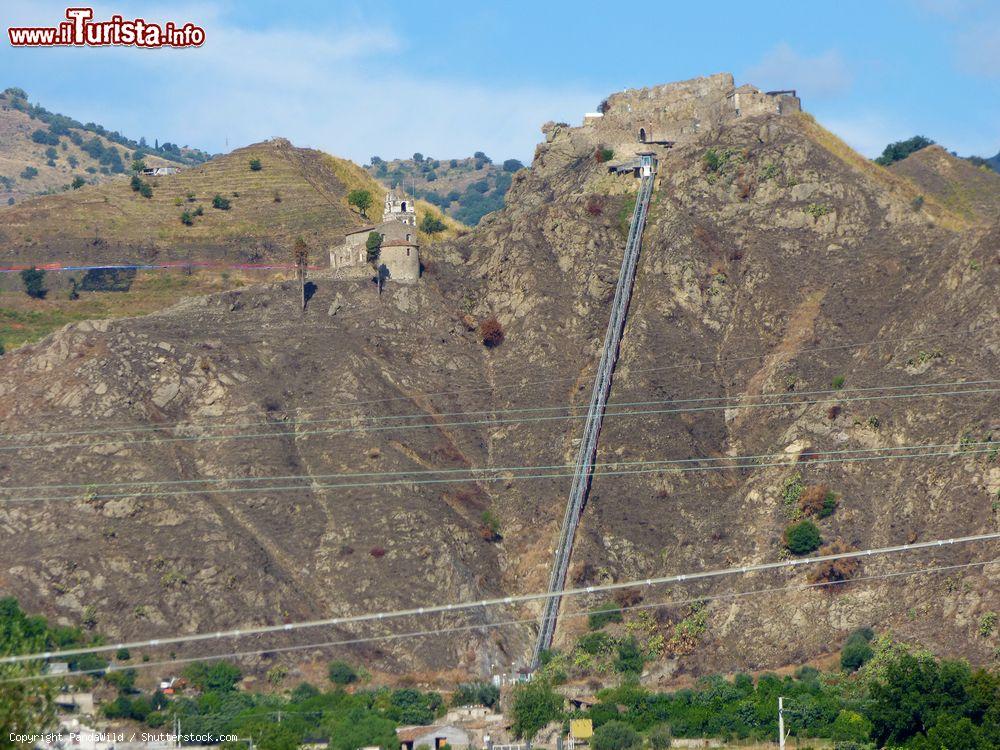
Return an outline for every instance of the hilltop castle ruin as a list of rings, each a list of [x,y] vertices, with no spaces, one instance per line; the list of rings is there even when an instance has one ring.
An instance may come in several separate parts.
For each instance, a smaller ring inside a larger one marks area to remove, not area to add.
[[[381,223],[360,228],[346,235],[343,244],[330,249],[330,269],[353,275],[362,275],[369,272],[367,242],[372,231],[382,236],[377,266],[382,270],[384,279],[408,283],[418,281],[420,274],[419,245],[417,234],[415,209],[412,201],[402,194],[390,190],[386,195]]]

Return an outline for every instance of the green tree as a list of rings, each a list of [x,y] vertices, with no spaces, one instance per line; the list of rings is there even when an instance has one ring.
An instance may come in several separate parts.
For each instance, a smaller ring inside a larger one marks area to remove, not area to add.
[[[836,741],[845,741],[864,742],[869,741],[873,725],[867,718],[856,712],[844,709],[840,711],[836,718],[831,725],[830,738]]]
[[[918,135],[906,140],[891,143],[887,145],[881,155],[875,159],[875,162],[881,165],[886,166],[903,159],[915,152],[926,147],[934,144],[934,141],[920,135]]]
[[[349,192],[348,197],[348,203],[358,209],[361,216],[367,218],[367,210],[373,205],[373,197],[371,191],[364,189],[354,189]]]
[[[20,272],[20,276],[26,292],[28,296],[37,299],[44,299],[48,291],[44,286],[45,271],[36,268],[34,266],[30,269],[25,269]]]
[[[242,673],[239,668],[230,663],[222,661],[215,662],[195,662],[184,669],[183,675],[190,683],[204,692],[216,692],[223,693],[233,691],[237,682],[242,679]]]
[[[424,215],[420,223],[419,229],[428,234],[434,234],[445,230],[446,226],[440,217],[428,213]]]
[[[563,699],[546,680],[536,678],[530,682],[519,685],[514,688],[510,707],[510,714],[513,721],[512,730],[516,737],[531,740],[540,729],[550,722],[562,718]]]
[[[650,746],[653,750],[666,750],[671,747],[672,737],[672,733],[669,725],[665,724],[659,724],[652,727],[649,731],[647,735]]]
[[[452,706],[471,705],[484,705],[492,708],[498,703],[500,695],[499,688],[491,683],[479,682],[458,685],[452,696]]]
[[[612,720],[603,724],[594,731],[592,742],[593,750],[628,750],[640,744],[641,739],[637,731],[625,722],[618,720]]]
[[[358,677],[357,673],[350,665],[343,661],[338,660],[330,663],[328,669],[328,676],[331,682],[337,685],[346,685],[357,681]]]
[[[503,162],[502,167],[503,171],[510,173],[516,172],[524,168],[523,163],[516,159],[508,159]]]
[[[260,158],[254,158],[249,161],[249,166],[251,171],[262,171],[262,164]]]
[[[784,534],[785,547],[793,554],[798,555],[807,554],[817,549],[822,543],[822,538],[818,528],[812,521],[804,520],[786,527]]]
[[[216,194],[213,198],[212,203],[213,208],[225,211],[230,209],[230,200],[224,197],[220,194]]]
[[[329,737],[329,749],[334,750],[356,750],[362,747],[377,746],[387,750],[395,750],[398,746],[395,723],[391,720],[360,709],[354,709],[327,723],[325,730]]]
[[[377,265],[380,253],[383,237],[380,233],[371,231],[366,241],[367,262],[373,266]]]
[[[131,171],[137,174],[141,172],[146,169],[146,164],[142,159],[138,159],[133,160],[131,164]]]
[[[78,175],[73,178],[71,185],[72,189],[76,190],[84,186],[86,183],[85,179],[81,176]]]
[[[598,607],[588,615],[588,627],[592,630],[599,630],[611,623],[615,623],[622,622],[623,618],[620,607],[614,603],[609,602]]]
[[[16,682],[17,678],[34,676],[40,672],[40,665],[35,663],[0,665],[0,748],[32,748],[34,743],[13,743],[10,734],[34,734],[49,728],[55,722],[55,712],[53,686],[46,680]],[[37,652],[45,650],[52,645],[52,634],[43,618],[27,616],[13,597],[2,597],[0,601],[0,655]]]
[[[32,166],[26,166],[20,174],[21,179],[30,180],[38,175],[38,169]]]
[[[620,643],[617,650],[617,655],[614,666],[615,670],[623,674],[638,674],[642,672],[644,662],[644,658],[635,638],[631,637]]]

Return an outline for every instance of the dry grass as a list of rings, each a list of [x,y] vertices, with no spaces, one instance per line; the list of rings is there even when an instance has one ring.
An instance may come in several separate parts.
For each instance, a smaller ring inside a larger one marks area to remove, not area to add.
[[[887,191],[895,195],[897,199],[908,204],[921,195],[921,191],[913,183],[859,154],[841,139],[818,124],[812,116],[807,113],[797,113],[796,117],[806,135],[849,167],[861,173]],[[963,231],[970,226],[968,220],[948,208],[932,197],[925,196],[924,210],[933,217],[937,224],[952,231]]]

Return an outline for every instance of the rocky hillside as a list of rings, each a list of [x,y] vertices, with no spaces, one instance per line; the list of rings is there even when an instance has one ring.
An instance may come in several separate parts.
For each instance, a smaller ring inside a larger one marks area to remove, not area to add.
[[[374,156],[366,170],[385,187],[401,188],[439,208],[448,215],[467,225],[476,225],[484,215],[503,207],[505,196],[510,186],[512,174],[524,166],[513,158],[496,165],[485,153],[477,152],[473,157],[439,160],[419,154],[410,159],[398,159],[386,161]]]
[[[610,97],[604,121],[579,128],[549,124],[530,169],[515,173],[506,208],[468,234],[427,250],[421,283],[389,287],[381,298],[372,285],[321,278],[304,314],[293,285],[270,285],[198,298],[141,319],[76,324],[0,358],[0,423],[6,442],[0,464],[0,542],[9,552],[0,585],[35,610],[117,635],[146,636],[404,607],[543,589],[570,479],[561,469],[519,470],[571,464],[607,321],[636,180],[607,173],[606,150],[622,160],[644,147],[635,141],[645,102],[677,145],[659,149],[660,169],[612,399],[620,413],[604,423],[599,462],[697,459],[698,471],[633,464],[596,475],[570,569],[573,583],[619,581],[783,558],[785,528],[801,516],[802,494],[833,494],[832,512],[816,519],[824,544],[856,549],[999,530],[1000,464],[973,446],[996,435],[997,394],[951,395],[916,385],[994,379],[1000,347],[996,328],[999,226],[981,229],[943,205],[905,178],[857,156],[805,114],[735,115],[730,75]],[[661,607],[635,627],[655,657],[646,679],[656,681],[719,670],[772,668],[826,654],[854,627],[873,624],[942,652],[987,661],[999,644],[976,625],[995,604],[996,564],[941,573]],[[432,671],[453,667],[477,673],[526,660],[534,628],[524,624],[355,646],[376,668]],[[832,572],[800,569],[629,593],[628,601],[654,603],[805,584]],[[837,572],[854,578],[996,558],[996,543],[865,560],[859,569]],[[485,611],[312,636],[318,640],[530,618],[535,609]],[[942,455],[857,462],[817,460],[852,451],[943,444]],[[584,626],[571,612],[597,599],[568,603],[556,644],[568,651]],[[497,316],[506,336],[495,348],[483,347],[475,323]],[[471,467],[491,467],[495,474],[467,476]]]
[[[1000,175],[985,165],[977,167],[968,160],[955,157],[939,146],[933,145],[915,152],[905,159],[895,163],[890,167],[892,171],[909,179],[928,195],[932,196],[953,211],[971,220],[987,224],[995,222],[1000,214]]]
[[[35,195],[68,191],[80,185],[106,182],[127,171],[133,159],[142,159],[148,167],[171,166],[181,167],[206,161],[210,156],[202,151],[169,143],[149,145],[143,140],[137,142],[94,123],[85,124],[66,116],[51,112],[40,105],[29,103],[25,91],[12,87],[0,92],[0,209]]]

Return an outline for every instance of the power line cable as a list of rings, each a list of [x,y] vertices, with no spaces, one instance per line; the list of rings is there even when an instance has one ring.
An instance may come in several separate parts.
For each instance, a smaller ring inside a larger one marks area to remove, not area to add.
[[[524,471],[540,471],[576,467],[571,463],[564,464],[442,469],[429,469],[371,472],[342,472],[325,474],[285,475],[254,477],[219,477],[199,479],[66,484],[58,485],[28,485],[16,487],[0,488],[0,491],[63,489],[77,489],[137,487],[161,487],[205,483],[238,483],[297,480],[311,482],[317,479],[468,474],[448,481],[452,482],[510,480],[528,478],[509,474],[498,477],[483,477],[484,474]],[[907,455],[901,457],[917,457],[991,452],[994,446],[1000,447],[994,440],[963,442],[959,448],[956,443],[925,444],[872,448],[840,449],[825,451],[810,451],[780,464],[750,463],[751,467],[781,465],[789,463],[823,463],[822,456],[899,451],[949,449],[943,452]],[[756,461],[786,454],[780,451],[764,454],[596,462],[596,467],[643,466],[654,465],[670,471],[672,466],[702,462]],[[155,492],[108,494],[89,494],[89,500],[192,495],[241,492],[241,488],[226,488],[222,490],[201,489]],[[323,485],[309,484],[275,487],[250,488],[255,492],[281,490],[330,488],[425,483],[418,479],[393,482],[370,482],[362,485],[346,484]],[[0,498],[0,503],[54,500],[79,500],[76,495],[48,496]],[[595,472],[595,476],[610,475],[610,471]],[[739,468],[733,464],[717,468],[726,469]],[[979,450],[973,450],[980,445],[989,447]],[[891,454],[877,458],[893,458]]]
[[[138,445],[259,439],[273,439],[293,436],[297,438],[315,435],[332,436],[362,432],[366,434],[393,430],[404,431],[419,429],[439,429],[447,427],[467,427],[487,425],[491,426],[585,419],[587,414],[561,414],[507,419],[492,419],[445,422],[430,422],[418,424],[362,426],[338,428],[226,434],[191,435],[149,438],[127,441],[130,448]],[[681,408],[610,411],[605,413],[604,417],[622,417],[747,409],[804,406],[825,403],[831,399],[804,400],[792,399],[783,401]],[[839,399],[841,403],[939,397],[946,397],[998,392],[997,387],[928,393],[913,393],[884,396],[873,396]],[[15,444],[0,447],[0,452],[9,452],[33,449],[64,449],[98,447],[120,444],[119,439],[77,442]],[[666,399],[659,403],[671,403]]]
[[[618,590],[712,579],[738,574],[742,575],[781,569],[791,569],[818,563],[846,559],[854,559],[987,541],[1000,539],[1000,532],[995,532],[899,545],[761,563],[746,564],[742,566],[698,571],[688,573],[571,588],[555,593],[547,591],[455,603],[433,605],[357,615],[351,615],[274,625],[260,626],[134,641],[121,643],[27,654],[0,656],[0,664],[19,663],[109,652],[124,648],[129,649],[149,648],[186,643],[202,642],[228,638],[238,638],[280,632],[290,632],[329,626],[340,626],[365,622],[381,622],[405,617],[452,613],[469,610],[546,600],[555,596],[568,597]]]
[[[155,662],[142,662],[131,665],[110,665],[106,667],[72,671],[68,673],[27,675],[15,678],[0,679],[0,684],[57,678],[61,679],[138,668],[163,667],[192,662],[265,655],[391,640],[432,636],[472,630],[486,630],[515,625],[537,624],[537,617],[462,625],[361,637],[350,639],[246,650],[178,658]],[[630,611],[663,608],[713,601],[815,589],[916,575],[938,573],[989,565],[1000,562],[1000,558],[965,563],[918,568],[841,580],[812,582],[781,587],[772,587],[743,591],[708,594],[689,598],[621,606],[616,611]],[[561,619],[586,617],[607,610],[597,608],[562,614]],[[198,714],[199,718],[212,714]]]
[[[550,479],[576,476],[575,472],[496,476],[466,476],[455,478],[429,479],[405,479],[393,481],[271,486],[265,487],[152,491],[110,494],[88,494],[87,500],[92,501],[122,498],[179,497],[194,495],[209,495],[254,494],[300,490],[314,491],[319,490],[447,484],[475,481],[480,482]],[[801,465],[802,459],[798,457],[785,461],[764,463],[757,461],[750,463],[719,466],[700,466],[675,468],[677,462],[697,460],[732,460],[727,458],[649,460],[623,463],[627,465],[655,465],[650,469],[607,470],[591,472],[593,477],[607,477],[669,472],[676,474],[694,472],[725,471]],[[948,456],[952,457],[992,453],[996,450],[994,442],[970,442],[960,451],[956,451],[953,442],[936,447],[948,447],[947,451],[853,457],[831,459],[809,458],[808,464],[850,463]],[[26,502],[77,501],[84,499],[74,495],[21,498],[0,498],[0,505]],[[988,445],[992,447],[981,449],[972,449],[976,445]],[[887,449],[859,449],[852,453]],[[527,470],[544,467],[522,467]]]
[[[794,353],[797,356],[818,352],[861,348],[883,344],[923,340],[958,335],[952,331],[942,331],[936,333],[914,336],[883,338],[849,344],[804,348]],[[579,380],[579,375],[534,381],[516,382],[425,393],[418,394],[425,398],[446,395],[455,395],[474,392],[491,391],[508,388],[524,388],[536,385],[542,385]],[[744,355],[713,360],[703,360],[670,365],[646,368],[629,368],[623,365],[623,371],[628,374],[664,371],[691,367],[712,366],[720,366],[735,362],[765,359],[774,355],[769,353],[757,355]],[[413,401],[413,396],[400,396],[375,399],[345,401],[327,404],[331,407],[351,407],[363,405],[382,404],[398,401]],[[981,332],[979,329],[969,332],[962,332],[960,342],[967,342],[968,338]],[[33,412],[32,416],[60,415],[64,412],[51,412],[43,413]],[[264,332],[274,331],[273,327],[256,326],[254,330]],[[288,327],[302,333],[301,324]],[[305,407],[298,407],[294,411],[304,411]],[[375,306],[364,312],[380,309]],[[227,328],[231,328],[231,323],[226,321]]]
[[[181,427],[192,428],[207,426],[215,428],[230,428],[278,425],[282,426],[366,421],[376,423],[393,420],[418,419],[435,419],[443,417],[544,412],[559,410],[582,409],[586,405],[560,404],[559,405],[444,412],[420,412],[405,414],[350,416],[304,419],[237,422],[218,424],[217,420],[201,422],[146,423],[132,426],[128,425],[82,430],[60,431],[34,431],[0,434],[0,440],[38,436],[46,437],[151,432]],[[959,380],[946,382],[920,383],[891,386],[875,386],[788,392],[766,392],[755,394],[674,399],[670,398],[644,401],[614,402],[610,406],[619,407],[735,401],[739,403],[744,399],[779,398],[819,395],[833,395],[838,402],[846,400],[841,394],[963,386],[1000,384],[1000,379],[984,380]]]

